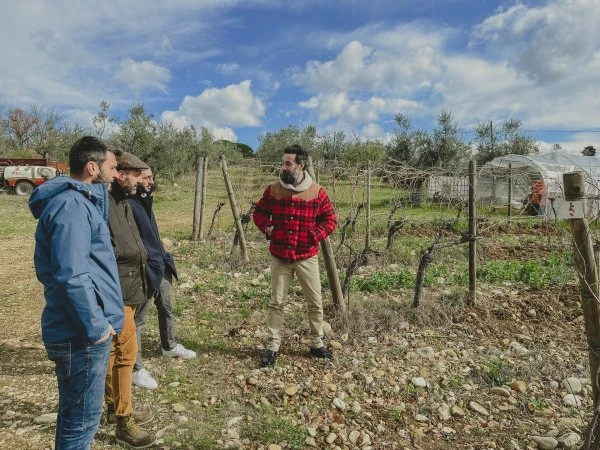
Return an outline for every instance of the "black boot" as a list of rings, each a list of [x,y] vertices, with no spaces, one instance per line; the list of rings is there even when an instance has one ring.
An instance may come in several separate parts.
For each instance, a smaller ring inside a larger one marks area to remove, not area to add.
[[[333,360],[334,359],[332,354],[324,345],[323,347],[317,348],[310,348],[309,353],[311,357],[325,359]]]
[[[278,352],[267,349],[263,354],[261,359],[260,364],[261,367],[265,367],[274,366],[275,364]]]

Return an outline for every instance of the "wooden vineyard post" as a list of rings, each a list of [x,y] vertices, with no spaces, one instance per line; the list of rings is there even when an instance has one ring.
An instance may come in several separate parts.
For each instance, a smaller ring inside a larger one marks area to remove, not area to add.
[[[223,154],[221,157],[221,166],[228,196],[229,198],[230,204],[234,218],[236,228],[239,238],[239,242],[242,255],[245,263],[249,263],[249,259],[246,246],[245,236],[234,193],[231,184],[228,172],[226,159]]]
[[[343,312],[346,308],[343,297],[343,295],[336,264],[332,246],[330,239],[328,235],[320,244],[323,255],[324,261],[332,295],[332,302],[337,311]],[[314,172],[312,164],[312,158],[309,156],[306,169],[313,180],[314,178]]]
[[[195,241],[203,239],[203,227],[205,206],[206,190],[206,180],[207,158],[200,156],[197,162],[197,169],[196,184],[194,200],[194,208],[193,225],[192,240]]]
[[[203,240],[204,234],[204,219],[206,206],[206,202],[207,180],[208,174],[207,170],[208,166],[208,156],[203,159],[202,175],[203,173],[202,180],[202,184],[200,210],[199,233],[199,238]]]
[[[469,233],[469,288],[467,302],[468,306],[473,306],[476,301],[476,236],[477,232],[476,227],[476,164],[474,160],[469,160],[469,204],[468,211],[469,215],[468,219]]]
[[[600,306],[598,302],[599,287],[598,282],[598,274],[590,230],[587,222],[584,216],[586,209],[584,173],[579,171],[563,174],[564,191],[569,213],[568,221],[571,229],[574,249],[573,250],[575,263],[579,281],[581,303],[584,315],[584,321],[588,347],[594,410],[592,422],[589,427],[588,434],[584,448],[589,449],[600,449],[600,417],[598,393],[598,372],[600,365]]]
[[[366,225],[365,248],[368,251],[371,247],[371,165],[369,161],[367,165],[366,182],[365,206],[366,214]]]
[[[512,210],[512,165],[513,164],[509,163],[508,168],[508,220],[509,224],[511,222]]]

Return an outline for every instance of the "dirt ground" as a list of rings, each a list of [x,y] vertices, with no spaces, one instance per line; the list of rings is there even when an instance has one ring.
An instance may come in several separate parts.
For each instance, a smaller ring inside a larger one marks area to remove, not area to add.
[[[453,348],[459,356],[446,361],[448,373],[439,375],[439,383],[470,379],[473,386],[483,385],[483,371],[493,355],[504,352],[510,342],[519,342],[528,348],[532,356],[518,363],[529,389],[528,394],[513,394],[517,407],[505,411],[500,407],[491,419],[482,420],[473,416],[453,418],[452,426],[461,437],[454,440],[443,438],[437,422],[421,427],[415,420],[418,402],[432,399],[435,391],[402,393],[402,402],[411,412],[399,419],[393,414],[401,399],[388,397],[376,390],[363,393],[363,409],[370,412],[364,419],[352,418],[352,413],[326,415],[314,424],[322,435],[317,442],[318,448],[336,448],[325,443],[325,436],[337,428],[327,422],[347,424],[365,430],[375,430],[371,448],[435,449],[440,448],[514,448],[512,441],[524,448],[534,448],[529,437],[555,427],[561,432],[573,429],[583,433],[590,409],[588,397],[580,410],[566,409],[561,405],[561,393],[550,388],[549,383],[570,376],[589,377],[582,316],[576,283],[541,290],[522,286],[481,286],[478,306],[463,309],[448,323],[426,327],[413,324],[383,332],[370,330],[377,340],[368,341],[368,333],[346,336],[335,329],[328,340],[344,342],[337,352],[336,367],[307,367],[302,337],[305,324],[292,322],[286,336],[290,341],[283,367],[273,374],[256,371],[264,316],[260,311],[242,317],[237,314],[238,300],[178,288],[178,296],[191,299],[189,309],[179,318],[182,332],[200,355],[196,365],[165,362],[152,350],[148,359],[152,370],[160,375],[165,390],[158,393],[135,391],[142,405],[155,407],[161,421],[157,428],[165,437],[157,448],[224,448],[226,440],[190,441],[213,421],[226,431],[225,422],[233,416],[251,417],[254,406],[265,398],[282,410],[294,407],[294,402],[277,392],[281,387],[311,371],[315,386],[315,398],[297,399],[298,407],[313,411],[328,407],[327,394],[319,394],[320,380],[333,380],[340,386],[344,385],[342,375],[363,370],[361,360],[370,361],[364,373],[375,373],[373,367],[384,367],[391,387],[419,374],[433,374],[434,370],[410,359],[416,348],[430,345],[445,358]],[[40,337],[39,321],[44,302],[42,288],[36,279],[32,263],[33,239],[9,236],[1,240],[3,259],[0,280],[0,449],[52,449],[54,428],[52,424],[36,423],[35,418],[55,411],[57,398],[52,364],[46,359]],[[542,245],[529,241],[515,245],[486,239],[486,257],[520,259],[536,254],[540,258],[566,248],[568,240],[562,236]],[[175,243],[175,257],[192,279],[197,262],[188,245]],[[183,421],[170,407],[178,401],[188,404],[190,421],[198,422],[196,427],[189,425],[181,434],[177,431]],[[120,448],[113,443],[111,431],[101,428],[94,448]],[[222,274],[233,284],[254,283],[257,274],[240,275]],[[489,400],[489,390],[481,390],[462,394],[483,403]],[[265,441],[241,440],[240,448],[266,448]],[[173,394],[175,382],[191,388],[202,383],[198,391]],[[217,312],[232,314],[223,320],[216,320]],[[539,232],[528,227],[522,233],[531,236]],[[209,413],[214,398],[219,409]],[[338,448],[360,448],[347,443]],[[410,297],[410,292],[390,295]],[[426,237],[431,230],[417,230]],[[32,224],[26,231],[32,236]],[[443,286],[435,294],[443,295]],[[460,392],[461,382],[454,388]]]

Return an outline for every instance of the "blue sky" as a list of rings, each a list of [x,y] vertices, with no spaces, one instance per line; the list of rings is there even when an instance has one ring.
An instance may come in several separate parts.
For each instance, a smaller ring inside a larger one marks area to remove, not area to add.
[[[566,151],[578,152],[586,145],[600,146],[600,0],[497,1],[493,0],[330,0],[297,0],[293,2],[270,0],[173,0],[166,2],[143,0],[74,2],[70,0],[3,2],[0,23],[0,102],[9,106],[38,105],[61,112],[69,120],[88,127],[102,99],[110,103],[113,116],[124,117],[131,104],[140,103],[158,120],[168,120],[179,126],[192,125],[212,129],[216,137],[243,142],[257,148],[259,135],[293,125],[314,124],[321,135],[340,130],[366,138],[389,140],[394,128],[394,116],[400,112],[411,118],[414,128],[431,129],[441,109],[450,110],[469,139],[476,123],[518,118],[539,142],[543,150],[558,142]]]

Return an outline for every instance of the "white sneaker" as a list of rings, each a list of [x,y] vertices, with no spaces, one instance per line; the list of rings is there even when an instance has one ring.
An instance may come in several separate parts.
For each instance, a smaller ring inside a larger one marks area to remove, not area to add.
[[[133,372],[132,380],[133,384],[139,387],[147,389],[155,389],[159,386],[157,382],[146,369],[141,369],[141,370]]]
[[[196,352],[185,348],[182,344],[177,344],[174,348],[170,350],[166,350],[162,349],[162,355],[166,357],[187,359],[191,359],[196,357]]]

